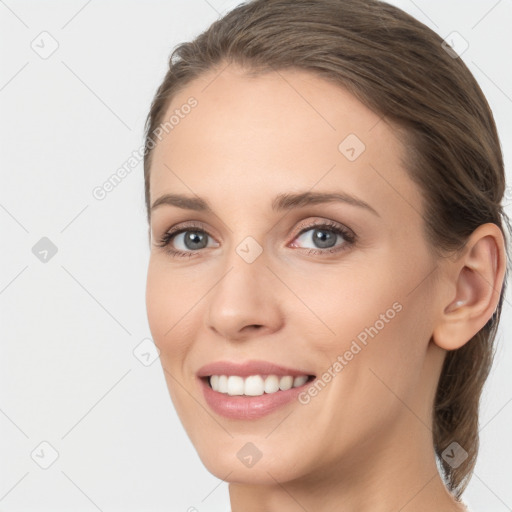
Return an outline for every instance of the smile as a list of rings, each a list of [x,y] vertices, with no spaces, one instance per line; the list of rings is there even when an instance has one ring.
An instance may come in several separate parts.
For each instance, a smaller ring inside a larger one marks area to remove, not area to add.
[[[265,393],[270,394],[282,391],[286,391],[292,388],[299,387],[306,383],[309,377],[305,375],[294,377],[289,375],[285,376],[269,375],[268,376],[256,375],[249,376],[245,378],[240,376],[212,375],[209,379],[209,384],[214,391],[233,396],[239,395],[252,396],[260,396]]]
[[[227,418],[241,420],[254,420],[269,414],[294,401],[297,406],[302,406],[296,399],[298,394],[315,379],[315,375],[304,369],[296,369],[288,368],[265,361],[251,361],[240,363],[220,361],[203,366],[197,373],[201,389],[206,403],[212,411]]]

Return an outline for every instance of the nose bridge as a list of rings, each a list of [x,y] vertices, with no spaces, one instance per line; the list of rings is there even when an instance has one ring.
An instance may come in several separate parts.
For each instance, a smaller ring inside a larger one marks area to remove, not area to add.
[[[208,324],[225,337],[236,338],[244,327],[256,325],[263,326],[271,330],[276,328],[280,318],[279,301],[276,295],[275,277],[267,267],[268,259],[260,243],[253,236],[246,236],[237,245],[235,242],[224,262],[222,276],[215,286],[210,297],[208,312]]]

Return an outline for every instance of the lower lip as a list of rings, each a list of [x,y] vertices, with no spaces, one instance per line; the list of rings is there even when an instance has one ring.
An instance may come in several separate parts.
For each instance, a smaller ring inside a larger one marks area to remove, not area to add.
[[[273,393],[265,393],[259,396],[250,396],[240,395],[234,396],[214,391],[204,379],[199,379],[206,402],[214,412],[222,416],[233,419],[246,420],[252,420],[260,418],[269,414],[286,405],[295,400],[298,402],[297,397],[304,389],[310,385],[312,381],[307,381],[304,385],[284,391],[280,391]]]

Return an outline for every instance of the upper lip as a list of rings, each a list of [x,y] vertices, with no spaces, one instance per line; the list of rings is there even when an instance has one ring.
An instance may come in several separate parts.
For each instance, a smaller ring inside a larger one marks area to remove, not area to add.
[[[311,371],[289,368],[266,361],[260,360],[251,360],[240,363],[225,361],[218,361],[207,364],[201,367],[197,373],[197,377],[206,377],[214,375],[234,375],[244,377],[252,375],[264,375],[293,376],[312,375]]]

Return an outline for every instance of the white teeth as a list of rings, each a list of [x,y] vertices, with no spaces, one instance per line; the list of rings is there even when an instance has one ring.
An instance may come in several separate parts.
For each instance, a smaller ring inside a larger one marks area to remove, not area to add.
[[[262,377],[258,375],[250,376],[245,379],[244,388],[244,394],[250,396],[258,396],[264,394],[264,381]]]
[[[308,380],[308,376],[304,375],[295,377],[291,376],[283,376],[269,375],[266,377],[259,375],[254,375],[244,378],[240,376],[213,375],[208,379],[213,390],[219,392],[233,396],[239,395],[254,396],[258,396],[277,392],[281,390],[285,391],[295,387],[302,386]]]
[[[306,382],[308,378],[307,376],[298,376],[300,377],[295,377],[293,384],[293,387],[297,387],[301,386],[306,383]]]
[[[237,376],[229,376],[227,382],[227,393],[230,395],[244,395],[244,378]]]
[[[273,393],[279,390],[279,379],[278,377],[274,375],[269,375],[265,380],[264,389],[265,393]]]
[[[228,393],[228,380],[226,375],[220,375],[218,379],[218,386],[217,391],[224,393]],[[213,388],[213,384],[212,382],[212,386]]]
[[[292,388],[293,384],[293,377],[291,376],[284,376],[280,378],[279,385],[280,390],[284,391]]]

